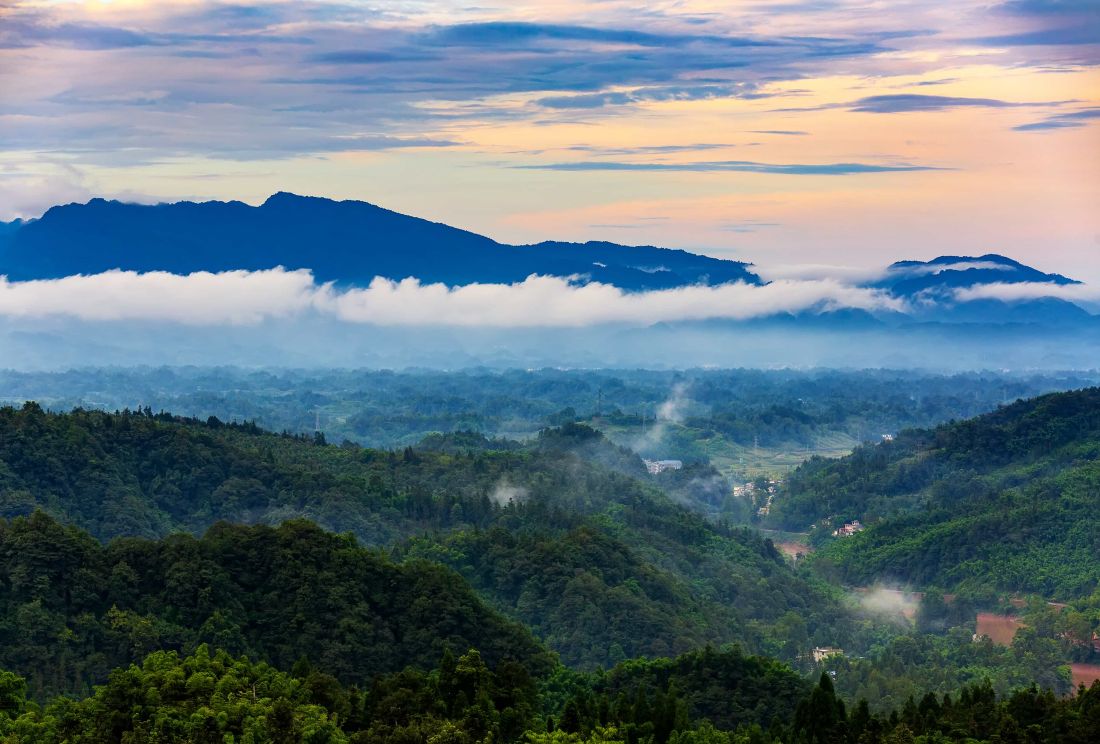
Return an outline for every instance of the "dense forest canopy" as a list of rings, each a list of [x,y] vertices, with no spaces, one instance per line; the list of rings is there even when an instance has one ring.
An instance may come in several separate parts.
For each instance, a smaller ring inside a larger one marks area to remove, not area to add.
[[[305,655],[342,682],[363,684],[377,674],[434,665],[445,648],[478,647],[492,664],[508,658],[522,662],[532,674],[546,674],[553,658],[525,629],[492,610],[457,576],[440,565],[414,561],[396,564],[378,552],[357,546],[352,537],[330,534],[305,521],[290,521],[276,528],[217,523],[201,539],[179,534],[159,541],[123,537],[104,546],[75,528],[62,526],[40,511],[29,517],[0,522],[0,666],[26,675],[32,695],[85,691],[114,667],[125,666],[160,648],[190,652],[203,643],[288,668]]]
[[[22,678],[0,670],[0,737],[12,744],[94,743],[99,744],[266,742],[273,744],[475,744],[483,742],[550,744],[847,744],[1058,742],[1062,744],[1091,744],[1100,730],[1100,683],[1062,699],[1030,687],[999,698],[989,685],[967,686],[956,697],[927,694],[887,714],[874,714],[863,700],[849,709],[837,695],[829,674],[823,674],[812,689],[797,676],[760,660],[708,650],[687,657],[623,665],[604,678],[571,679],[572,692],[562,704],[552,695],[540,695],[522,666],[504,662],[493,667],[473,648],[458,657],[448,650],[431,672],[411,670],[376,677],[368,687],[347,687],[302,660],[289,673],[201,645],[189,656],[158,650],[137,664],[115,670],[107,682],[82,699],[57,698],[42,706],[27,700]]]

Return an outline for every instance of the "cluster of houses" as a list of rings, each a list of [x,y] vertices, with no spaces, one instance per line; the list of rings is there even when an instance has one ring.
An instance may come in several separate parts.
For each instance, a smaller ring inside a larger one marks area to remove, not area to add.
[[[767,516],[781,481],[776,479],[768,479],[766,489],[757,489],[755,482],[750,482],[733,487],[733,496],[751,499],[754,507],[756,507],[757,514],[761,517]]]

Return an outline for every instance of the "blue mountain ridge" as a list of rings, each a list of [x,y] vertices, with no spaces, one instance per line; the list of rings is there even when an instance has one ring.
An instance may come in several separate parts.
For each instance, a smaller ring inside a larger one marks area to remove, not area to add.
[[[715,258],[683,250],[592,241],[583,243],[550,241],[526,245],[507,245],[472,232],[391,211],[363,201],[342,201],[278,192],[256,207],[237,201],[182,202],[145,205],[100,199],[52,207],[39,219],[0,223],[0,273],[15,281],[93,274],[114,269],[184,274],[199,271],[310,269],[317,280],[344,286],[364,286],[377,276],[398,280],[413,276],[426,284],[517,283],[534,274],[603,282],[630,292],[738,282],[765,284],[748,263]],[[911,309],[905,313],[820,308],[749,321],[758,324],[856,330],[911,322],[941,324],[1075,324],[1095,318],[1074,303],[1052,297],[1011,301],[992,299],[958,300],[958,289],[985,284],[1031,282],[1063,286],[1078,283],[1060,274],[1048,274],[998,254],[975,256],[944,255],[929,261],[898,261],[867,285],[907,301]]]
[[[256,208],[238,201],[141,205],[94,199],[87,203],[52,207],[38,220],[9,224],[0,230],[0,272],[14,281],[97,273],[113,269],[186,273],[198,271],[259,270],[282,266],[288,269],[310,269],[319,281],[363,286],[377,275],[396,280],[408,277],[455,286],[473,283],[518,282],[533,274],[563,277],[577,276],[631,290],[663,289],[694,284],[762,283],[747,264],[651,246],[631,247],[603,242],[573,243],[547,242],[531,245],[507,245],[471,232],[394,212],[362,201],[338,201],[279,192]]]

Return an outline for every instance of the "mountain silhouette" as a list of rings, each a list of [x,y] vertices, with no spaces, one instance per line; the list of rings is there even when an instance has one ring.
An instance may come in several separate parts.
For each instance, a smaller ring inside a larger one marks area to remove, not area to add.
[[[632,247],[604,242],[571,243],[547,242],[531,245],[507,245],[468,231],[391,211],[362,201],[340,201],[278,192],[257,208],[238,201],[141,205],[100,199],[50,208],[40,219],[3,225],[0,229],[0,272],[14,281],[99,273],[107,270],[162,271],[183,274],[199,271],[258,270],[280,267],[311,270],[318,281],[360,286],[379,276],[397,280],[414,276],[423,282],[456,285],[521,281],[533,273],[613,284],[627,290],[664,289],[695,284],[718,284],[736,281],[761,283],[747,264],[651,246]]]

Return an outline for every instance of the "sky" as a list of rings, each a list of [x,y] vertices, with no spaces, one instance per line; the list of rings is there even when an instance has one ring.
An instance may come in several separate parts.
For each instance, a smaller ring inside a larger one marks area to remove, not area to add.
[[[598,239],[675,247],[753,262],[776,279],[829,281],[836,267],[877,268],[895,260],[999,252],[1046,270],[1100,284],[1100,3],[1096,0],[711,2],[707,0],[631,3],[614,0],[470,5],[452,2],[0,2],[0,220],[39,216],[48,206],[99,196],[146,202],[186,199],[237,199],[257,204],[276,191],[364,200],[513,242]]]

